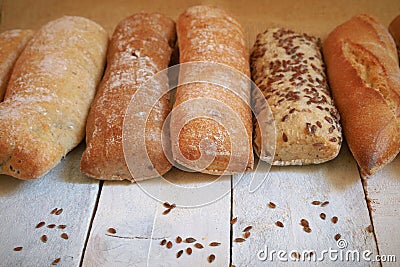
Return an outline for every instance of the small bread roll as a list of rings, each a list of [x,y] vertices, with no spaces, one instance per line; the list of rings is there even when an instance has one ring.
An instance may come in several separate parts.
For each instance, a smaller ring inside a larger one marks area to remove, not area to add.
[[[24,30],[18,29],[6,31],[0,34],[0,101],[2,101],[4,96],[9,79],[14,65],[18,57],[24,48],[26,44],[31,38],[33,34],[33,31],[28,29]]]
[[[315,164],[325,162],[334,158],[338,155],[342,142],[341,127],[339,123],[339,115],[331,97],[326,78],[324,65],[320,51],[321,47],[319,39],[305,34],[299,34],[289,30],[277,28],[269,29],[258,35],[251,54],[251,63],[252,77],[256,84],[262,92],[270,107],[275,120],[276,134],[276,147],[273,165],[294,165]],[[260,155],[262,140],[259,124],[256,124],[254,141],[256,152]],[[253,94],[253,102],[259,102],[256,98],[261,96],[254,89]]]
[[[83,154],[81,162],[81,171],[91,177],[106,180],[125,180],[136,181],[154,177],[166,173],[172,166],[163,152],[162,135],[163,124],[170,111],[169,93],[163,96],[155,105],[151,112],[147,103],[153,99],[156,94],[168,91],[168,84],[158,84],[150,88],[145,86],[147,81],[160,71],[168,67],[172,51],[176,38],[175,25],[172,20],[160,14],[137,13],[121,21],[116,28],[111,40],[108,52],[106,72],[91,107],[86,130],[86,139],[87,147]],[[133,112],[128,109],[131,99],[135,95],[141,95],[141,99],[133,99],[131,105],[138,108],[136,114],[124,114]],[[123,137],[124,127],[129,127],[125,134],[125,141],[129,143],[129,148],[123,146]],[[132,165],[127,164],[124,152],[127,153]],[[146,146],[146,151],[141,150],[142,138]],[[132,167],[132,173],[127,167]],[[150,161],[145,160],[148,156]]]
[[[253,168],[252,133],[252,116],[250,106],[250,83],[236,84],[234,88],[225,88],[219,85],[207,83],[195,82],[182,85],[177,88],[176,99],[171,117],[171,142],[173,157],[176,162],[190,169],[216,175],[225,174],[239,173]],[[181,66],[181,71],[179,76],[180,82],[187,80],[188,76],[197,75],[211,76],[221,71],[221,76],[230,73],[225,69],[231,69],[241,73],[244,77],[249,76],[249,54],[245,34],[239,22],[226,11],[210,6],[195,6],[189,8],[179,16],[177,24],[178,41],[180,53],[180,63],[196,62],[217,63],[224,64],[226,67],[211,66],[211,70],[193,67],[186,68]],[[229,123],[238,127],[228,127]]]
[[[0,105],[0,173],[9,175],[22,179],[34,179],[42,176],[51,170],[71,150],[82,141],[85,131],[85,125],[91,102],[94,97],[97,85],[101,78],[104,68],[108,37],[104,29],[93,21],[80,17],[66,16],[46,24],[35,34],[18,59],[10,79],[4,100]]]

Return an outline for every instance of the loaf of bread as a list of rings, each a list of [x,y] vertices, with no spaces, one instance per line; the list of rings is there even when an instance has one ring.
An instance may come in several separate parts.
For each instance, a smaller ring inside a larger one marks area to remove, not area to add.
[[[336,157],[340,150],[342,139],[338,113],[331,98],[325,74],[325,69],[320,50],[321,46],[318,38],[303,34],[296,33],[290,30],[277,28],[269,29],[258,35],[251,53],[251,68],[252,78],[262,94],[254,89],[252,93],[256,110],[262,107],[257,107],[258,97],[265,97],[270,107],[274,118],[276,130],[276,142],[275,155],[272,162],[275,165],[294,165],[313,164],[325,162]],[[259,124],[255,125],[254,143],[256,152],[260,155],[262,140]],[[267,134],[265,138],[271,138]],[[259,157],[264,160],[263,156]]]
[[[395,44],[387,29],[375,19],[367,15],[357,15],[333,30],[324,41],[323,50],[327,66],[329,81],[334,99],[340,114],[345,137],[350,149],[360,168],[362,175],[366,176],[374,173],[380,169],[397,155],[400,149],[400,122],[399,118],[400,110],[400,75],[399,64]]]
[[[162,128],[170,109],[169,93],[165,95],[155,102],[154,109],[149,109],[148,103],[159,93],[168,91],[168,83],[161,84],[157,82],[150,88],[144,84],[156,74],[168,66],[176,38],[175,23],[170,19],[160,14],[138,13],[124,19],[117,26],[111,40],[107,56],[107,66],[106,71],[90,110],[86,131],[86,139],[87,147],[83,154],[81,162],[81,171],[91,177],[106,180],[125,180],[135,181],[158,176],[167,172],[172,166],[163,152],[162,135]],[[138,107],[137,113],[125,116],[132,98],[135,94],[140,97],[132,100],[131,105]],[[123,147],[123,139],[124,127],[130,127],[125,134],[129,144],[129,148]],[[140,150],[141,143],[145,143],[147,152]],[[129,154],[129,158],[124,156],[124,152]]]
[[[2,101],[5,93],[9,78],[10,78],[12,69],[18,57],[24,48],[26,44],[31,38],[33,34],[33,31],[28,29],[24,30],[18,29],[6,31],[0,34],[0,101]]]
[[[183,84],[177,88],[176,99],[171,117],[170,133],[173,158],[179,164],[189,169],[215,175],[237,173],[253,168],[252,133],[252,116],[250,106],[250,83],[236,84],[234,88],[226,88],[222,85],[204,83],[200,81]],[[181,64],[192,62],[203,62],[223,65],[211,66],[208,70],[198,64],[198,70],[195,65],[182,66],[179,77],[180,83],[185,83],[188,76],[200,74],[204,77],[211,76],[218,72],[223,76],[228,74],[232,69],[244,76],[249,76],[249,54],[245,34],[239,22],[224,10],[209,6],[192,6],[180,15],[177,24],[177,30]]]
[[[104,69],[108,37],[104,29],[93,21],[80,17],[66,16],[46,24],[34,35],[21,54],[16,63],[9,82],[4,100],[0,105],[0,173],[9,175],[22,179],[35,179],[47,173],[71,150],[82,141],[85,133],[85,125],[91,102],[94,97],[96,88]]]

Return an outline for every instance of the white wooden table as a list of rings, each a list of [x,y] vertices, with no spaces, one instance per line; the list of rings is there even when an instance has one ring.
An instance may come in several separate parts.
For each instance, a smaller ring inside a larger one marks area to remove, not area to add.
[[[81,144],[45,177],[35,181],[21,181],[5,176],[0,176],[0,266],[163,266],[278,266],[284,265],[309,266],[319,265],[334,266],[400,266],[400,190],[400,161],[399,157],[382,171],[365,180],[361,179],[357,166],[345,145],[337,159],[321,165],[296,167],[273,167],[264,183],[253,193],[249,193],[250,173],[240,176],[226,176],[214,182],[212,176],[184,172],[174,169],[167,175],[170,182],[186,187],[202,188],[213,182],[213,188],[222,195],[218,200],[196,207],[183,207],[185,202],[179,189],[165,193],[160,179],[148,180],[140,185],[160,195],[161,200],[155,200],[138,185],[125,182],[103,182],[91,179],[79,172],[79,162],[85,144]],[[365,12],[379,17],[385,25],[400,12],[400,3],[396,1],[366,1],[361,4],[357,0],[291,2],[287,0],[265,2],[256,0],[252,4],[226,1],[209,2],[232,11],[243,23],[249,34],[250,46],[256,34],[268,26],[283,26],[304,31],[323,37],[335,26],[354,14]],[[106,2],[87,0],[60,1],[38,0],[33,4],[23,0],[2,1],[2,30],[19,27],[37,28],[46,21],[67,14],[87,16],[101,23],[110,33],[119,20],[128,15],[141,10],[164,12],[175,19],[189,4],[184,1],[136,2],[123,0]],[[360,253],[361,261],[331,260],[326,253],[323,261],[303,261],[305,257],[320,257],[324,250],[338,251],[330,257]],[[362,258],[363,254],[373,260],[377,254],[391,261],[390,255],[396,256],[397,262],[368,262]],[[163,214],[166,209],[162,204],[166,201],[178,205],[167,214]],[[192,243],[184,242],[186,238],[197,239]],[[315,205],[315,201],[330,203]],[[216,257],[210,264],[210,254]],[[337,217],[337,223],[332,222],[332,217]],[[178,236],[184,240],[177,244]],[[166,245],[159,245],[165,239]],[[213,241],[217,246],[209,246]],[[186,252],[191,248],[191,256]],[[177,258],[180,249],[183,253]]]

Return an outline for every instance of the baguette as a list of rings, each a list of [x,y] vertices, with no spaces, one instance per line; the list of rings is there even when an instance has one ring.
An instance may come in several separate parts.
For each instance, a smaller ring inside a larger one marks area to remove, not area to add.
[[[238,85],[234,88],[227,89],[218,85],[198,82],[194,82],[178,86],[176,94],[176,100],[172,111],[170,128],[173,159],[179,164],[189,169],[216,175],[238,173],[242,172],[253,167],[252,134],[252,116],[250,108],[250,83],[243,86]],[[178,42],[180,53],[180,63],[196,62],[220,63],[232,68],[248,77],[249,73],[249,54],[244,33],[240,23],[224,10],[209,6],[192,6],[180,15],[177,24]],[[197,70],[185,70],[182,66],[179,78],[180,82],[185,81],[189,76],[198,74]],[[240,134],[226,127],[230,124],[236,124],[239,120]],[[235,111],[235,115],[226,112],[219,108],[224,107],[228,110]],[[197,114],[198,116],[187,121],[189,114]],[[240,140],[242,143],[237,143],[233,140]]]
[[[107,55],[108,63],[106,71],[90,110],[86,131],[86,139],[87,147],[83,154],[81,162],[81,171],[91,177],[106,180],[128,180],[132,181],[150,178],[166,173],[172,166],[164,154],[161,136],[163,124],[170,111],[170,104],[168,94],[162,97],[158,102],[155,110],[151,111],[145,126],[143,122],[147,108],[145,103],[153,98],[155,91],[165,92],[166,84],[160,85],[149,90],[140,87],[156,73],[168,67],[172,51],[176,38],[174,21],[160,14],[138,13],[125,19],[118,24],[112,37]],[[129,117],[130,134],[128,138],[130,143],[129,157],[133,164],[130,172],[124,156],[123,137],[124,125],[124,119]],[[138,105],[142,116],[125,116],[131,99],[139,89],[144,98],[131,105]],[[146,162],[146,157],[138,148],[140,139],[145,139],[147,154],[151,162]]]
[[[359,166],[363,176],[371,175],[393,160],[400,150],[400,122],[399,118],[400,110],[400,74],[398,58],[394,42],[387,29],[375,19],[367,15],[357,15],[333,30],[324,41],[323,50],[327,66],[329,82],[331,86],[334,99],[342,119],[342,123],[346,140],[353,155]]]
[[[0,105],[0,173],[9,175],[22,179],[34,179],[42,176],[48,172],[71,150],[82,141],[84,136],[85,124],[90,105],[104,69],[105,59],[108,37],[104,29],[93,21],[80,17],[66,16],[46,24],[35,34],[18,59],[10,79],[4,100]]]
[[[18,57],[24,48],[26,44],[31,38],[33,34],[33,31],[28,29],[24,30],[17,29],[13,30],[6,31],[0,34],[0,101],[2,101],[4,96],[9,79],[11,75],[12,69]]]
[[[276,28],[277,29],[269,29],[258,35],[251,54],[251,64],[252,78],[262,92],[263,96],[253,89],[253,102],[258,103],[257,97],[265,97],[270,107],[275,120],[276,134],[276,145],[274,158],[272,162],[273,165],[294,165],[315,164],[328,161],[336,157],[340,150],[342,139],[338,113],[331,98],[326,78],[324,65],[320,51],[321,47],[319,39],[305,34],[299,34],[289,30]],[[262,140],[258,122],[255,126],[254,143],[255,149],[261,160],[268,160],[260,155]]]

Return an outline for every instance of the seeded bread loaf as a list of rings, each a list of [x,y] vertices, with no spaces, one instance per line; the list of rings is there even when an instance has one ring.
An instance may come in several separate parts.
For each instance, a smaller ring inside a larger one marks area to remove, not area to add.
[[[380,169],[397,155],[400,149],[400,74],[399,65],[395,44],[387,29],[375,19],[367,15],[357,15],[333,30],[324,41],[323,49],[328,71],[328,76],[335,102],[341,115],[345,138],[354,157],[360,167],[362,175],[371,175]]]
[[[167,159],[163,151],[162,138],[162,128],[166,118],[170,111],[169,95],[165,95],[159,100],[150,113],[146,103],[152,99],[157,92],[165,92],[168,88],[167,84],[155,84],[150,88],[142,86],[158,72],[168,67],[172,51],[176,38],[175,25],[172,20],[160,14],[137,13],[121,21],[116,28],[111,40],[107,57],[107,69],[91,107],[86,130],[86,139],[87,147],[83,154],[81,162],[81,171],[94,178],[108,180],[140,180],[164,174],[171,168],[171,164]],[[132,105],[139,107],[136,114],[125,115],[132,97],[137,93],[139,89],[143,99],[134,99]],[[129,125],[131,134],[126,137],[130,143],[130,151],[124,151],[123,142],[124,123]],[[147,152],[139,152],[141,138],[145,142]],[[129,153],[129,157],[133,165],[127,165],[123,152]],[[128,166],[132,166],[134,173],[129,171]],[[144,161],[148,155],[151,162]],[[129,117],[129,123],[123,120]],[[144,121],[149,114],[148,120]]]
[[[235,84],[235,88],[225,88],[217,84],[203,83],[195,82],[179,86],[176,93],[176,99],[172,113],[170,130],[173,156],[176,162],[190,169],[216,175],[242,172],[253,167],[252,134],[252,116],[250,108],[250,84]],[[207,6],[192,6],[180,15],[177,24],[178,41],[180,53],[180,63],[196,62],[217,63],[224,64],[225,68],[236,70],[245,76],[249,76],[249,54],[246,42],[246,36],[239,22],[225,11],[215,7]],[[210,64],[212,71],[200,67],[198,72],[195,67],[190,72],[181,66],[180,82],[184,81],[188,76],[200,74],[209,77],[219,72],[223,76],[229,72],[217,66]],[[238,124],[237,132],[231,131],[227,125]],[[239,139],[244,143],[236,143],[235,139]],[[194,118],[188,118],[194,113]]]
[[[108,37],[104,29],[94,22],[84,18],[67,16],[50,22],[45,25],[34,35],[21,54],[16,63],[8,85],[4,101],[0,105],[0,173],[9,175],[22,179],[35,179],[47,173],[71,150],[83,140],[86,120],[91,101],[94,97],[97,84],[100,80],[104,68]]]
[[[338,113],[331,98],[325,75],[325,70],[320,51],[320,42],[317,38],[304,34],[299,34],[289,30],[277,28],[269,29],[258,35],[251,54],[251,66],[252,78],[267,100],[275,120],[276,134],[276,145],[275,154],[272,164],[277,165],[297,165],[321,163],[335,158],[340,150],[342,139]],[[262,141],[260,127],[256,124],[254,137],[255,151],[260,154]],[[257,97],[262,97],[253,90],[253,100],[257,103]]]
[[[24,48],[26,44],[31,38],[34,32],[30,30],[23,30],[18,29],[6,31],[0,34],[0,101],[2,101],[4,96],[9,79],[11,75],[12,69],[18,57]]]

